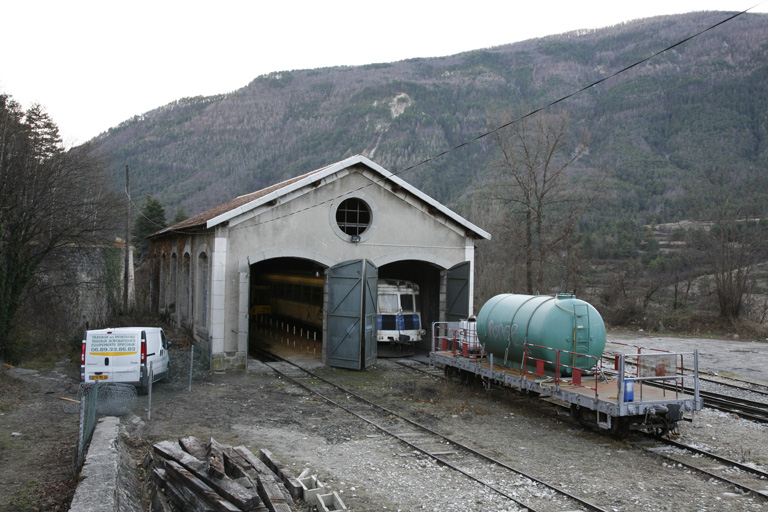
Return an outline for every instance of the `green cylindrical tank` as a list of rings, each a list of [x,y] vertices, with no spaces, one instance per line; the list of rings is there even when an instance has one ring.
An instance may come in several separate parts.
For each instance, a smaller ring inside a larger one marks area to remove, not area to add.
[[[565,351],[560,355],[561,375],[571,375],[571,366],[586,370],[595,365],[595,359],[574,354],[585,354],[599,359],[605,347],[606,331],[603,319],[594,307],[570,294],[560,294],[553,296],[502,294],[491,298],[481,309],[477,317],[477,331],[479,343],[484,346],[485,352],[494,354],[494,363],[520,370],[525,343],[538,346],[529,348],[527,356],[547,361],[544,368],[552,375],[555,369],[556,352],[543,347]],[[528,364],[535,367],[535,361],[528,360]]]

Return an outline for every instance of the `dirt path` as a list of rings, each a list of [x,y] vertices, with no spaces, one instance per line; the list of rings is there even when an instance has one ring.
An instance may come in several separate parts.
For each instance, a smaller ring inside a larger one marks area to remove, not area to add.
[[[78,438],[78,415],[64,412],[65,404],[59,397],[77,398],[79,372],[70,365],[62,364],[50,371],[33,371],[29,370],[0,368],[0,477],[0,511],[66,511],[74,491],[75,478],[74,461]]]

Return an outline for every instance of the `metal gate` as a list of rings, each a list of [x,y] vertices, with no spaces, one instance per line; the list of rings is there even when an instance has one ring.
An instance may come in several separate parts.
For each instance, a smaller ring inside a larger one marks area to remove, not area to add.
[[[368,260],[362,259],[343,262],[329,268],[329,287],[328,298],[326,362],[329,366],[362,370],[376,363],[377,354],[376,331],[376,309],[378,268]]]
[[[470,287],[469,282],[470,262],[464,262],[454,266],[447,271],[446,302],[445,320],[449,322],[454,322],[467,319],[469,312],[469,299]]]

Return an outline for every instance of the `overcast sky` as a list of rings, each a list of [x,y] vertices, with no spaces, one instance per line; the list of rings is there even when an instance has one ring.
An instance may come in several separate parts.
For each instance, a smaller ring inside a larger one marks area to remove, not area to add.
[[[408,58],[444,56],[584,28],[599,28],[640,18],[706,10],[768,12],[768,0],[647,0],[641,1],[555,0],[524,3],[518,0],[459,2],[409,0],[363,1],[259,1],[137,0],[127,3],[98,0],[17,0],[3,5],[0,33],[0,93],[9,94],[26,109],[34,102],[42,105],[58,126],[67,147],[80,144],[127,119],[184,97],[225,93],[241,88],[260,75],[275,71],[399,61]]]

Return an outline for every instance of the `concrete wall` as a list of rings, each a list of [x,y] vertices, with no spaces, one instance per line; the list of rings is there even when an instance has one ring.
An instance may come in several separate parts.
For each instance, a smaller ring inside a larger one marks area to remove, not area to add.
[[[242,222],[232,222],[216,236],[226,240],[226,261],[220,261],[226,271],[217,275],[225,280],[213,288],[224,293],[223,326],[213,336],[213,353],[226,355],[225,367],[244,363],[247,339],[247,277],[250,264],[272,258],[295,257],[316,261],[327,267],[344,261],[365,258],[379,266],[401,260],[417,260],[431,263],[442,270],[462,262],[474,260],[474,241],[462,226],[434,211],[417,199],[401,190],[397,193],[378,183],[382,178],[362,165],[337,173],[330,181],[299,195],[295,199],[284,198],[275,206]],[[350,197],[361,198],[372,209],[372,225],[361,237],[361,242],[352,242],[338,228],[335,217],[336,209],[341,202]]]
[[[124,242],[117,240],[113,246],[66,247],[58,254],[58,258],[46,262],[39,268],[40,272],[31,287],[34,291],[28,299],[27,307],[20,314],[36,315],[32,320],[41,327],[44,325],[67,336],[75,334],[81,335],[88,328],[108,327],[106,323],[123,305],[124,273]],[[129,258],[128,292],[129,306],[134,306],[135,294],[134,290],[135,282],[133,256],[133,247],[130,247]],[[40,318],[40,311],[49,311],[53,313]]]
[[[276,203],[269,203],[239,215],[208,229],[199,229],[193,234],[170,234],[152,243],[152,257],[157,269],[153,271],[157,282],[157,311],[165,313],[172,322],[189,328],[198,340],[211,339],[214,369],[243,367],[247,353],[248,329],[249,272],[252,264],[269,259],[289,257],[307,259],[328,267],[349,260],[366,258],[379,266],[406,260],[425,262],[442,271],[465,261],[474,262],[474,233],[392,182],[382,181],[382,176],[364,164],[357,164],[329,175],[322,180],[278,198]],[[341,231],[336,223],[336,210],[343,201],[351,197],[360,198],[372,211],[371,224],[357,242]]]
[[[170,322],[188,329],[197,340],[208,339],[211,322],[211,302],[210,298],[212,249],[214,238],[214,230],[201,230],[192,234],[180,234],[165,237],[153,243],[151,250],[152,267],[152,288],[150,292],[153,311],[165,316]]]

